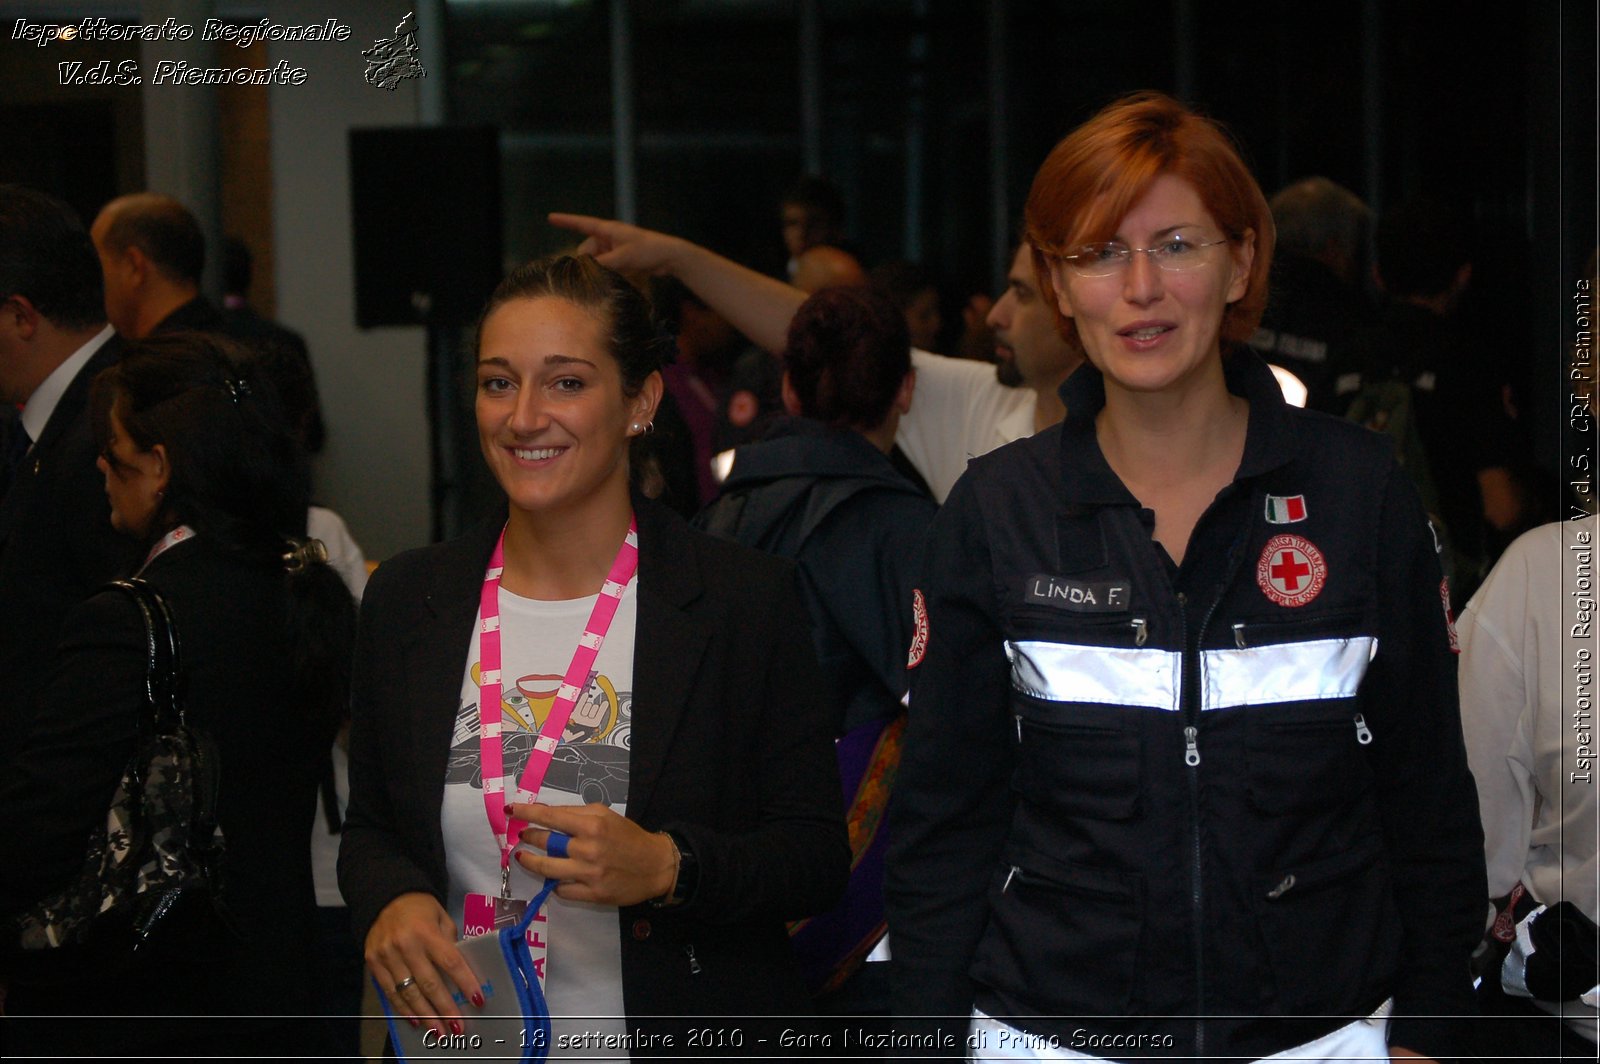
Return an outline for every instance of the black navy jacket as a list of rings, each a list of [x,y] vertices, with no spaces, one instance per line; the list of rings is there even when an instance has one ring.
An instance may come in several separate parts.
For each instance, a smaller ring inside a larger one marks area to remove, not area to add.
[[[627,816],[648,829],[680,832],[700,862],[699,888],[688,904],[666,910],[639,904],[619,909],[624,1000],[631,1027],[678,1035],[695,1020],[718,1015],[780,1015],[810,1011],[809,1000],[792,959],[784,922],[825,910],[842,892],[850,861],[831,738],[804,615],[788,564],[695,532],[662,505],[635,499],[639,527],[638,612],[634,669],[634,708]],[[339,861],[340,881],[360,943],[383,907],[402,892],[428,892],[445,904],[448,882],[440,816],[447,759],[485,569],[504,516],[459,539],[399,555],[378,568],[364,595],[354,677],[350,801]]]
[[[1229,388],[1251,402],[1240,470],[1197,523],[1180,568],[1152,541],[1153,520],[1106,465],[1093,431],[1105,398],[1100,374],[1086,366],[1064,385],[1068,422],[973,461],[936,520],[925,568],[928,650],[912,675],[910,720],[892,813],[889,906],[900,1013],[965,1015],[973,1006],[1071,1046],[1075,1031],[1137,1038],[1089,1043],[1089,1052],[1111,1057],[1211,1053],[1259,1057],[1305,1042],[1396,1000],[1389,1041],[1434,1056],[1452,1055],[1443,1017],[1472,1010],[1468,957],[1483,927],[1484,864],[1475,793],[1465,759],[1436,546],[1410,484],[1375,433],[1284,404],[1266,365],[1248,355],[1229,365]]]
[[[738,449],[720,496],[695,519],[697,527],[796,562],[824,680],[841,735],[867,722],[891,718],[899,714],[907,680],[905,664],[912,634],[911,594],[922,559],[922,543],[938,505],[899,474],[887,457],[856,431],[831,428],[807,419],[785,419],[773,436]]]

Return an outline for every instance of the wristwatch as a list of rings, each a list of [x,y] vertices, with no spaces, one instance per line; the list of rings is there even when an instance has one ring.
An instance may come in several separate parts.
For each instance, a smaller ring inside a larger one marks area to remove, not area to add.
[[[698,884],[699,872],[698,860],[682,835],[675,831],[668,830],[663,832],[673,844],[678,856],[678,868],[676,880],[670,892],[664,896],[651,900],[650,904],[657,908],[667,908],[682,905],[692,898]]]

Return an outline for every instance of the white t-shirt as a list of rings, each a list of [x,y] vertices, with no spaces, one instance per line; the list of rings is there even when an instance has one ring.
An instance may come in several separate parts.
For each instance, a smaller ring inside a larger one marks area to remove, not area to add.
[[[910,355],[917,375],[911,410],[899,421],[895,442],[928,483],[937,501],[942,503],[971,459],[1007,443],[1033,434],[1036,397],[1031,389],[1005,386],[997,380],[993,364],[938,355],[913,348]]]
[[[595,663],[593,676],[576,705],[537,797],[540,802],[555,805],[606,804],[621,815],[628,799],[633,664],[637,607],[637,580],[630,581]],[[553,1057],[582,1053],[590,1059],[629,1059],[625,1051],[614,1057],[592,1056],[594,1048],[560,1051],[564,1035],[625,1035],[618,914],[615,907],[564,900],[552,895],[547,904],[545,993],[552,1017]],[[540,602],[500,589],[502,668],[502,734],[508,796],[512,794],[597,598]],[[467,892],[498,896],[501,884],[499,845],[486,816],[481,781],[478,624],[474,625],[445,783],[442,815],[449,879],[448,911],[460,925]],[[510,881],[512,897],[530,899],[541,883],[513,860]]]
[[[322,540],[328,552],[328,564],[342,578],[359,605],[368,577],[364,552],[354,540],[345,522],[337,512],[318,506],[308,507],[307,525],[308,537]]]

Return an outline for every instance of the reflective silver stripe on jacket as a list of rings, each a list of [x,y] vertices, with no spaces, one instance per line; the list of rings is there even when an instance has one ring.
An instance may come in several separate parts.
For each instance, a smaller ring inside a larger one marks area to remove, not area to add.
[[[1012,686],[1026,694],[1049,701],[1111,704],[1178,712],[1181,702],[1181,653],[1150,648],[1117,648],[1049,642],[1007,640],[1005,650],[1010,661]],[[1374,637],[1360,636],[1234,649],[1202,651],[1202,710],[1271,703],[1351,697],[1355,695],[1378,645]]]
[[[1375,637],[1358,636],[1202,652],[1203,709],[1208,711],[1239,706],[1354,697],[1378,646]]]
[[[1181,653],[1154,649],[1116,648],[1037,641],[1006,641],[1006,651],[1012,665],[1011,678],[1013,686],[1025,693],[1044,700],[1111,704],[1144,707],[1176,712],[1179,708]]]

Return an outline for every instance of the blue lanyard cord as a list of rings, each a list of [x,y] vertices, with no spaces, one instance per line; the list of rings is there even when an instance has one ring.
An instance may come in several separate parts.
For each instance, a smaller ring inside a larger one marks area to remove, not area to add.
[[[527,1047],[521,1060],[538,1064],[543,1064],[548,1058],[552,1037],[549,1009],[526,943],[526,931],[558,884],[556,880],[547,878],[539,892],[530,901],[521,920],[513,927],[502,929],[497,933],[502,953],[513,976],[512,982],[524,1017],[529,1024],[524,1042]],[[406,1060],[396,1016],[386,990],[373,977],[372,982],[375,987],[391,1032],[391,1041],[398,1060]]]
[[[526,931],[557,885],[556,879],[547,878],[539,892],[530,901],[521,920],[514,926],[498,932],[508,967],[516,976],[514,981],[526,1018],[532,1022],[527,1042],[531,1046],[523,1060],[541,1064],[548,1058],[552,1034],[548,1005],[527,946]]]

